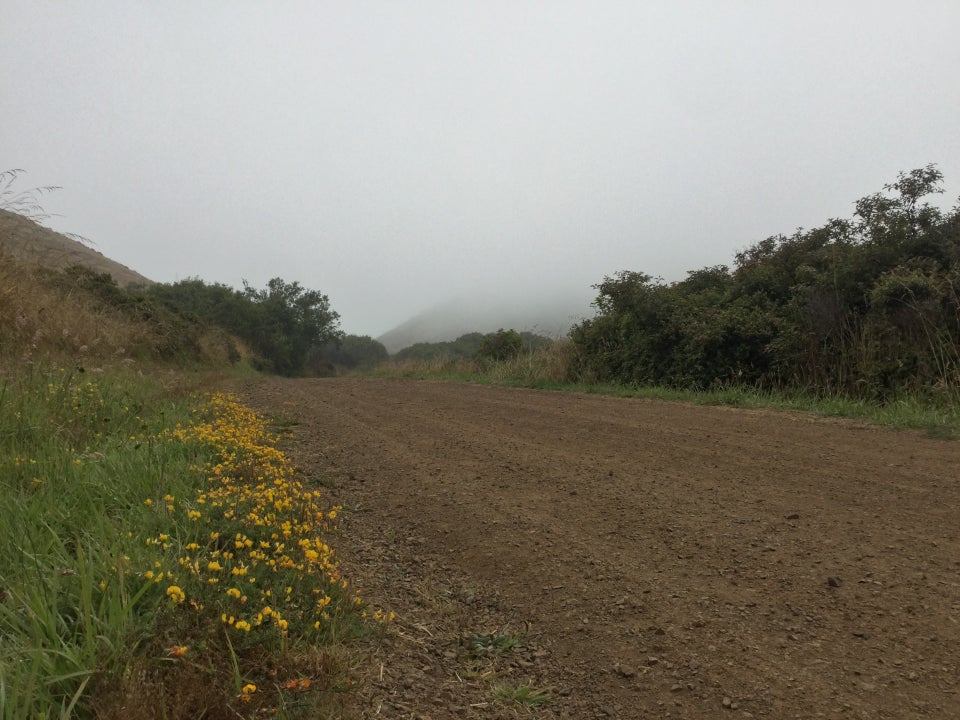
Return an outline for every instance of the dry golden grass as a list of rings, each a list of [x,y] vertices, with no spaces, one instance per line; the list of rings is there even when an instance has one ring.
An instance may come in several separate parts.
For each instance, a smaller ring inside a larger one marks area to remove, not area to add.
[[[150,280],[137,272],[107,257],[75,239],[49,229],[20,214],[0,209],[0,251],[27,267],[43,267],[49,269],[64,269],[72,265],[80,265],[100,273],[108,272],[122,289],[132,284],[144,286],[151,284]]]
[[[163,359],[163,349],[171,345],[171,334],[177,330],[160,323],[142,321],[97,300],[93,295],[62,280],[62,276],[36,268],[0,253],[0,368],[28,362],[74,363],[94,368],[144,361]],[[239,360],[249,360],[253,354],[243,343],[217,328],[205,329],[193,328],[197,335],[196,354],[190,360],[226,368]]]
[[[121,361],[129,356],[130,350],[150,342],[145,328],[132,325],[127,319],[95,307],[90,299],[66,293],[41,277],[40,272],[7,256],[0,258],[0,336],[4,337],[0,351],[0,361],[74,360],[78,361],[109,360]]]
[[[546,349],[523,353],[516,357],[491,365],[487,372],[490,379],[496,382],[549,383],[562,383],[570,381],[577,362],[576,349],[572,343],[565,339],[559,339]]]

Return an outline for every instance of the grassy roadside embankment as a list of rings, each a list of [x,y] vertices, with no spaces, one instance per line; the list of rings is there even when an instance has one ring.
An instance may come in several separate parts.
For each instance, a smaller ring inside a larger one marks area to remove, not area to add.
[[[368,611],[342,575],[329,544],[337,513],[317,490],[304,484],[270,432],[270,421],[226,396],[193,394],[226,374],[250,372],[247,357],[230,358],[242,344],[220,331],[171,312],[139,294],[121,291],[106,277],[73,270],[61,273],[33,269],[4,256],[0,265],[0,720],[71,718],[183,719],[341,717],[349,711],[352,657],[344,642],[355,636],[377,631],[388,618]]]
[[[342,576],[327,541],[338,508],[325,507],[321,494],[304,486],[269,432],[265,419],[226,396],[209,396],[202,402],[163,390],[155,381],[125,370],[92,377],[64,367],[32,368],[0,384],[0,590],[0,706],[4,720],[28,717],[208,718],[321,716],[338,711],[340,694],[350,685],[346,656],[337,650],[337,642],[362,632],[366,609]]]
[[[730,386],[706,390],[696,390],[599,382],[594,379],[570,380],[577,376],[575,351],[570,343],[560,340],[551,348],[524,354],[501,362],[477,361],[439,357],[431,360],[387,361],[365,373],[377,377],[396,377],[480,383],[688,403],[702,405],[722,405],[742,408],[805,412],[828,417],[850,418],[893,429],[920,430],[933,437],[947,439],[960,438],[960,407],[948,402],[935,402],[913,397],[899,398],[883,404],[840,396],[819,396],[811,392],[775,392],[744,386]]]

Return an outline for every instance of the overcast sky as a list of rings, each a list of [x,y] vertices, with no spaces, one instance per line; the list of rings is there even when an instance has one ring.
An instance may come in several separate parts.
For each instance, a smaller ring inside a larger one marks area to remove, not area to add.
[[[523,1],[322,2],[2,0],[0,15],[0,169],[24,168],[23,187],[54,184],[65,188],[44,202],[58,216],[47,224],[92,239],[100,251],[158,282],[195,276],[240,287],[243,278],[260,287],[275,275],[327,293],[347,332],[377,335],[427,307],[480,287],[502,296],[563,292],[589,299],[602,276],[630,268],[675,281],[691,269],[732,261],[733,253],[768,236],[851,215],[853,201],[896,179],[897,172],[936,162],[946,176],[946,207],[960,194],[960,4],[957,0],[780,2],[774,0],[694,2]]]

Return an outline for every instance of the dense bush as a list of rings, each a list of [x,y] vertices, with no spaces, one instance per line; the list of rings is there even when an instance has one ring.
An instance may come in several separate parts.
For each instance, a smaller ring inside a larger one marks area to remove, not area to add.
[[[524,348],[523,338],[514,330],[505,330],[501,328],[497,332],[484,335],[483,339],[476,353],[476,358],[484,360],[503,361],[519,356]]]
[[[318,348],[340,337],[338,314],[330,308],[328,297],[316,291],[307,289],[296,282],[288,283],[277,277],[269,281],[265,289],[256,289],[245,283],[242,291],[220,284],[208,284],[199,279],[190,279],[176,283],[152,285],[148,293],[181,313],[221,327],[242,339],[268,364],[269,369],[284,375],[299,375],[307,371],[311,354]]]
[[[68,295],[80,294],[98,306],[124,318],[133,326],[142,329],[146,335],[146,348],[129,348],[131,352],[141,352],[156,359],[180,361],[200,359],[202,330],[198,325],[142,290],[128,291],[119,288],[110,274],[98,272],[79,265],[73,265],[61,271],[44,271],[46,283]]]
[[[454,359],[472,359],[482,343],[483,335],[477,331],[459,336],[455,341],[426,342],[416,343],[393,354],[392,359],[400,361],[409,360],[429,360],[444,357]]]
[[[368,336],[346,335],[334,339],[316,348],[311,355],[309,363],[311,369],[317,372],[339,368],[349,369],[368,368],[388,360],[388,352],[383,344]]]
[[[945,213],[922,199],[941,191],[942,175],[933,165],[901,175],[881,192],[859,200],[852,220],[830,220],[823,227],[765,239],[737,255],[734,270],[721,266],[690,272],[685,280],[668,284],[639,272],[622,271],[598,284],[597,316],[576,326],[570,333],[585,371],[602,379],[693,388],[742,383],[764,388],[795,388],[827,394],[839,393],[884,401],[902,392],[960,396],[960,207]]]
[[[399,351],[392,356],[393,360],[401,361],[410,360],[432,360],[440,358],[472,360],[479,357],[484,344],[493,342],[490,338],[498,333],[485,334],[478,332],[473,332],[462,335],[453,341],[426,343],[417,343]],[[526,331],[517,333],[515,330],[505,331],[501,329],[500,333],[508,332],[517,335],[520,339],[522,352],[529,352],[549,348],[554,342],[549,338]]]

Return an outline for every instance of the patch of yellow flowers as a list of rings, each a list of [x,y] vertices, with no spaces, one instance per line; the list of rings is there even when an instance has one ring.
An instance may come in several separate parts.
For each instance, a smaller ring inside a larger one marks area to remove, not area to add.
[[[277,438],[268,433],[265,419],[227,394],[211,394],[195,423],[166,432],[167,441],[212,450],[213,461],[196,468],[203,480],[194,498],[166,496],[144,500],[149,511],[164,514],[185,532],[178,538],[169,531],[146,540],[162,556],[143,576],[156,582],[167,581],[166,595],[172,605],[216,619],[240,635],[259,642],[294,632],[301,636],[319,636],[336,616],[358,611],[366,619],[359,596],[350,597],[333,552],[324,539],[341,507],[323,507],[320,492],[303,487],[285,455],[276,446]],[[388,623],[394,615],[376,612],[374,618]]]

